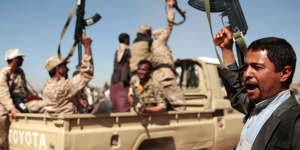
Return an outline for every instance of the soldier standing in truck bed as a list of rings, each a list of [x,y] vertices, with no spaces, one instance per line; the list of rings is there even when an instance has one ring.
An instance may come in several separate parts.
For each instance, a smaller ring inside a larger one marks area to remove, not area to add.
[[[165,95],[175,110],[181,110],[185,108],[181,106],[185,104],[185,103],[183,91],[180,88],[176,81],[176,73],[175,62],[179,60],[173,58],[170,50],[167,44],[167,42],[169,38],[173,28],[173,23],[167,20],[167,24],[165,28],[158,29],[153,32],[154,38],[151,49],[152,54],[151,61],[154,67],[153,78],[159,82],[163,86]],[[174,21],[175,15],[173,8],[175,1],[173,0],[168,0],[168,4],[169,8],[168,13],[168,20]]]
[[[119,36],[119,40],[120,44],[116,52],[115,51],[114,61],[114,65],[113,72],[111,77],[110,94],[110,99],[112,103],[113,107],[113,112],[129,112],[130,110],[130,105],[128,101],[128,97],[130,73],[129,63],[130,61],[130,48],[129,50],[130,39],[129,35],[126,33],[121,33]]]
[[[150,60],[151,54],[150,49],[151,51],[152,39],[151,37],[152,33],[152,27],[149,25],[142,25],[138,28],[137,32],[137,36],[132,45],[130,51],[131,55],[130,64],[130,69],[131,75],[130,80],[130,84],[136,84],[140,81],[139,80],[137,76],[137,66],[139,62],[140,61],[144,59],[149,60]]]
[[[53,56],[49,58],[46,62],[45,67],[49,73],[51,78],[47,81],[43,94],[43,98],[46,104],[43,110],[48,113],[56,113],[69,114],[78,113],[77,107],[79,103],[78,99],[76,99],[76,95],[80,92],[86,87],[93,76],[94,71],[94,67],[92,59],[92,55],[91,46],[92,41],[90,37],[83,33],[82,36],[82,42],[85,48],[85,53],[81,61],[82,62],[78,74],[69,79],[68,78],[68,70],[67,65],[68,61],[61,58],[57,56]]]

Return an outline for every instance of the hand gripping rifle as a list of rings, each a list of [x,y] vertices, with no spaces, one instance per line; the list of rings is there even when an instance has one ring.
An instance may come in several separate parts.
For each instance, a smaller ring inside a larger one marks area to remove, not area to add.
[[[178,11],[178,13],[182,16],[183,20],[179,22],[175,22],[171,20],[168,19],[168,21],[175,25],[179,25],[185,22],[186,18],[185,13],[185,11],[181,10],[178,5],[177,0],[173,0],[175,1],[175,3],[173,7]],[[168,6],[167,1],[169,0],[165,0],[165,9],[167,14],[167,8]]]
[[[77,69],[79,68],[81,64],[82,54],[82,33],[86,26],[88,26],[92,25],[97,22],[101,19],[101,17],[97,12],[93,17],[86,19],[84,19],[85,7],[85,1],[87,0],[77,0],[77,5],[76,14],[77,18],[76,23],[74,37],[74,42],[77,43],[78,47],[78,62]]]
[[[132,97],[134,101],[134,111],[136,111],[136,107],[138,107],[139,111],[138,113],[137,111],[137,114],[139,117],[141,121],[142,126],[144,127],[148,138],[150,138],[150,134],[148,128],[148,123],[147,119],[148,119],[146,116],[145,112],[143,112],[143,109],[140,103],[139,104],[139,100],[137,95],[134,91]]]
[[[210,12],[221,12],[222,20],[226,15],[228,18],[229,24],[236,46],[238,62],[241,68],[244,63],[244,57],[247,51],[247,47],[245,41],[244,43],[243,35],[245,35],[248,29],[248,27],[244,16],[239,2],[238,0],[188,0],[188,4],[198,10],[207,12],[208,16]],[[209,20],[210,22],[210,17]]]

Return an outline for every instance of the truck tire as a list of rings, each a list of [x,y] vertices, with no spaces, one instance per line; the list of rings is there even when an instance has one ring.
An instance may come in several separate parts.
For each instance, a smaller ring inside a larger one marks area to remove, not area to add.
[[[139,147],[138,150],[176,150],[173,138],[169,137],[165,137],[167,138],[163,138],[151,139],[143,141]]]

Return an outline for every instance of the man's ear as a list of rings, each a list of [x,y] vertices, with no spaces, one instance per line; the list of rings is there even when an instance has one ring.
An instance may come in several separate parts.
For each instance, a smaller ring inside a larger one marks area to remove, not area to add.
[[[282,69],[281,73],[280,80],[282,83],[287,81],[291,75],[292,73],[292,67],[290,66],[286,66]]]

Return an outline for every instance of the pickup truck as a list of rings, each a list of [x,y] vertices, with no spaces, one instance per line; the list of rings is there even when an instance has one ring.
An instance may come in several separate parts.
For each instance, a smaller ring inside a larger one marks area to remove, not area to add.
[[[18,114],[16,118],[11,118],[11,124],[9,132],[9,142],[10,150],[98,150],[175,150],[229,150],[234,148],[238,141],[241,129],[243,125],[242,121],[243,115],[232,108],[229,101],[226,97],[218,72],[219,65],[206,60],[197,58],[198,59],[188,59],[182,60],[182,65],[177,68],[178,76],[178,83],[184,92],[186,100],[186,110],[180,111],[171,111],[155,114],[148,114],[138,115],[134,112],[122,113],[114,113],[97,115],[87,114],[59,115],[61,114]]]

